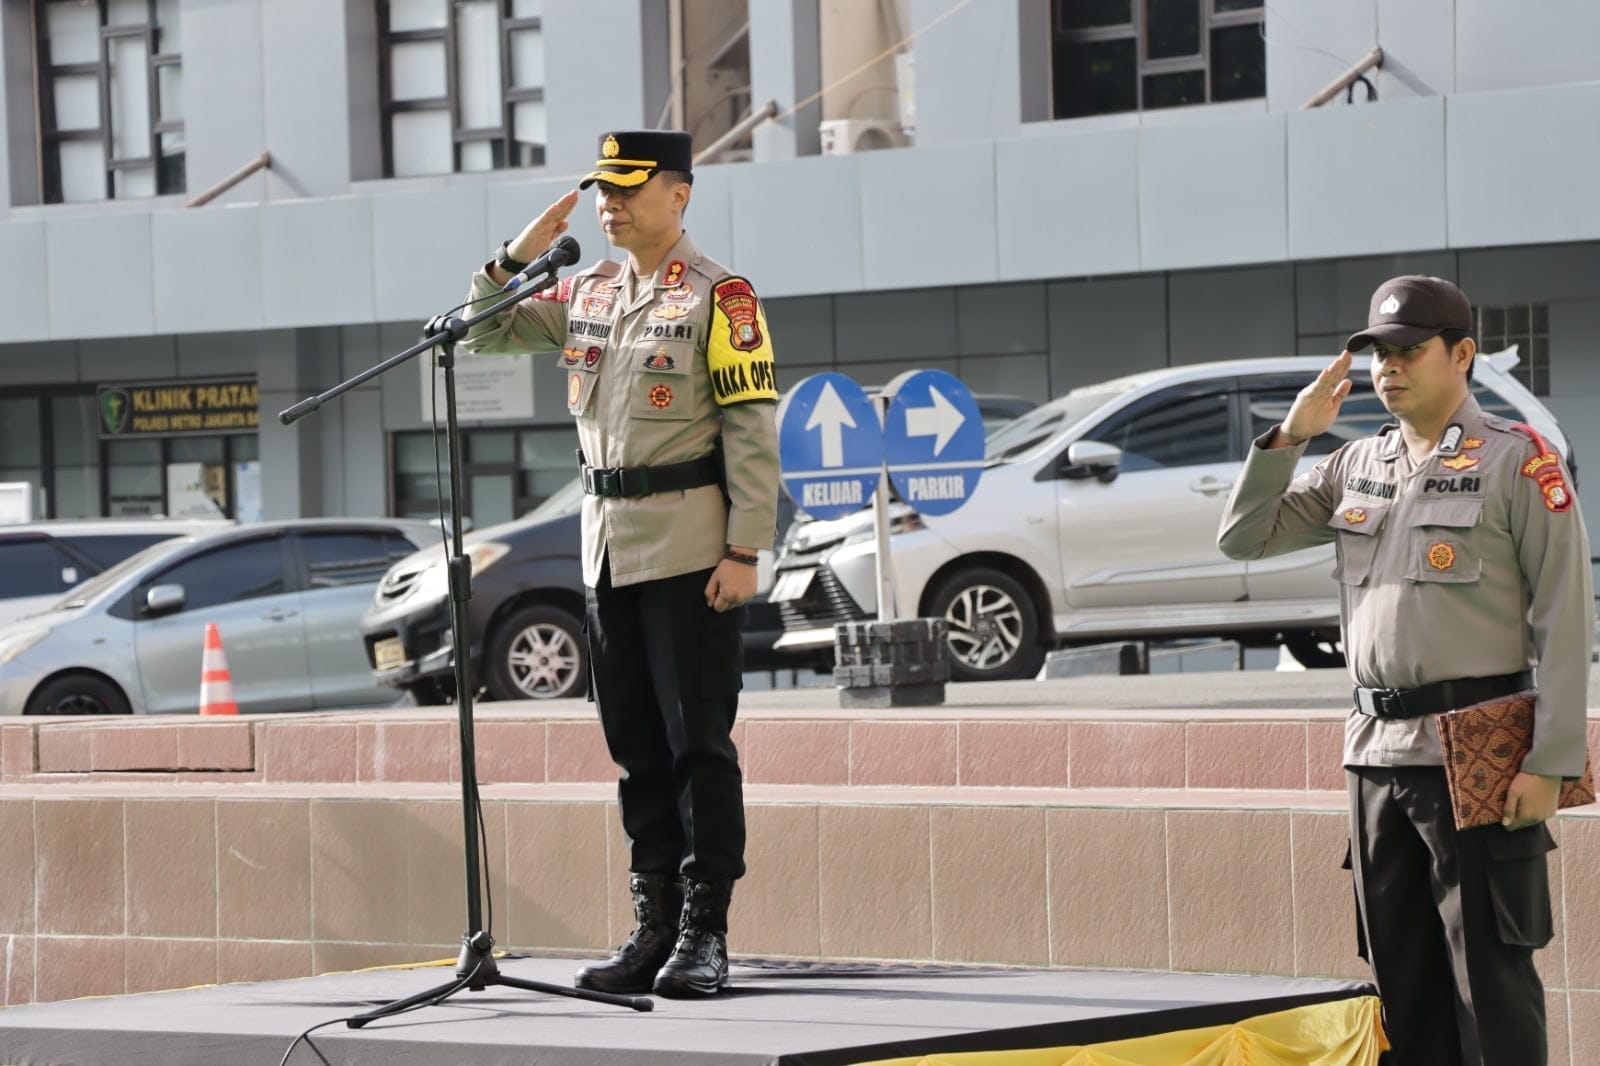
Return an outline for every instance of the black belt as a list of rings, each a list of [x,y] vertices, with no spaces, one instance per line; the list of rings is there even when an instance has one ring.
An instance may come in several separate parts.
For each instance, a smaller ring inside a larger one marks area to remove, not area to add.
[[[601,468],[581,464],[581,478],[585,494],[611,498],[636,498],[664,492],[680,491],[717,483],[721,480],[715,454],[684,462],[653,466]]]
[[[1353,690],[1359,713],[1378,719],[1406,719],[1442,713],[1533,688],[1533,676],[1529,671],[1515,674],[1446,680],[1410,689],[1378,689],[1357,687]]]

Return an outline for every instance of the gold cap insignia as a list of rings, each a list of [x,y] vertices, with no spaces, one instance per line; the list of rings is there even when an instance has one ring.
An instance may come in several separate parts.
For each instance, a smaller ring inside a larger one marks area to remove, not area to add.
[[[607,158],[616,158],[620,153],[620,149],[617,141],[614,136],[608,135],[604,141],[602,147],[602,153]]]

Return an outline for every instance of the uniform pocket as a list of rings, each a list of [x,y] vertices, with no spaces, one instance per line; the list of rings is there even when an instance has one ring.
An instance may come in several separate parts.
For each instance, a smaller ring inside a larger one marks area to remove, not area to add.
[[[1344,585],[1359,586],[1365,583],[1370,574],[1377,549],[1377,533],[1383,528],[1389,507],[1387,502],[1375,503],[1355,498],[1345,498],[1335,510],[1327,525],[1337,531],[1336,543],[1337,553],[1333,577]]]
[[[632,394],[630,410],[634,418],[653,420],[680,421],[692,418],[696,405],[695,376],[692,372],[696,353],[693,344],[681,343],[644,342],[632,357],[636,364],[630,376]]]
[[[1481,518],[1484,505],[1483,499],[1421,500],[1411,518],[1408,536],[1409,551],[1406,575],[1409,581],[1428,583],[1469,583],[1480,580],[1482,568],[1481,558],[1472,545],[1470,534]]]
[[[1542,948],[1552,939],[1553,929],[1547,854],[1557,847],[1546,823],[1510,832],[1496,825],[1482,829],[1487,856],[1486,873],[1499,938],[1507,945]]]

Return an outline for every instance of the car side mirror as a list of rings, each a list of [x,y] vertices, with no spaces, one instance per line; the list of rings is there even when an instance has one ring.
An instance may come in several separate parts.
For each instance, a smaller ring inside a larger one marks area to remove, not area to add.
[[[1071,444],[1067,450],[1061,472],[1064,477],[1076,479],[1095,477],[1107,484],[1118,476],[1122,459],[1121,449],[1108,443],[1090,440],[1081,440]]]
[[[181,609],[186,604],[186,592],[181,584],[164,584],[154,586],[148,589],[145,596],[146,614],[153,616],[174,612]]]

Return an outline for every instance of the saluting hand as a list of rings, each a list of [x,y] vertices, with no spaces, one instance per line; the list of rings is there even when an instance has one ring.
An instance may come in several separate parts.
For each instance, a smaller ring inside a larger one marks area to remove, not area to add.
[[[1333,425],[1343,402],[1354,385],[1348,375],[1353,359],[1352,353],[1345,350],[1308,385],[1298,394],[1272,443],[1272,447],[1282,447],[1308,440],[1325,432]]]
[[[508,250],[513,258],[526,262],[530,262],[546,251],[556,239],[569,229],[568,217],[576,205],[580,194],[577,189],[573,189],[552,204],[539,216],[527,224],[518,237],[509,243]]]

